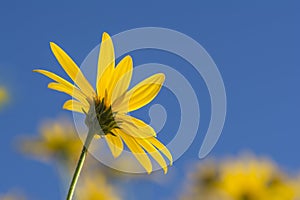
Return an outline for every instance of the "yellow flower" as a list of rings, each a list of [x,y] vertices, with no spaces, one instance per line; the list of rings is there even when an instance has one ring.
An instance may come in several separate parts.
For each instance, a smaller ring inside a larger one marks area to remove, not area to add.
[[[156,138],[156,133],[153,128],[141,120],[128,115],[128,112],[136,110],[144,106],[153,100],[160,90],[165,78],[163,74],[156,74],[146,79],[128,91],[129,84],[131,80],[133,67],[132,58],[129,56],[124,57],[116,67],[113,43],[109,35],[104,33],[102,39],[98,62],[98,67],[96,87],[96,92],[74,61],[56,44],[50,43],[52,51],[59,63],[73,81],[74,85],[62,78],[51,72],[43,70],[34,70],[56,81],[51,83],[47,86],[51,89],[66,93],[74,98],[65,102],[63,108],[69,110],[85,114],[86,118],[85,122],[92,134],[104,137],[114,157],[118,157],[124,149],[123,140],[133,154],[149,174],[152,170],[152,164],[146,152],[148,152],[158,163],[163,168],[165,173],[167,172],[167,165],[162,153],[166,156],[172,165],[172,156],[168,149]]]
[[[222,199],[223,200],[279,200],[291,200],[300,199],[298,190],[300,181],[288,176],[283,172],[272,162],[266,159],[260,159],[250,156],[246,156],[238,159],[228,159],[222,162],[211,162],[201,163],[195,174],[194,172],[191,177],[192,181],[187,193],[183,195],[183,200],[195,199],[214,200]]]
[[[218,200],[220,199],[225,200],[225,196],[221,192],[216,189],[219,183],[219,171],[218,166],[215,162],[211,160],[212,161],[207,161],[199,164],[196,169],[196,173],[194,172],[188,175],[190,180],[186,186],[187,190],[182,196],[180,199],[183,200]]]
[[[13,194],[11,191],[9,194],[4,194],[6,195],[0,194],[0,200],[25,200],[25,197],[21,195],[17,194]]]
[[[239,199],[260,200],[268,199],[267,196],[266,184],[268,179],[273,173],[273,166],[268,163],[258,163],[253,160],[242,160],[240,161],[229,161],[225,163],[221,166],[220,173],[221,174],[220,181],[220,186],[224,192],[230,196],[231,198],[239,200]]]
[[[27,154],[32,155],[42,160],[48,161],[49,160],[55,160],[63,164],[72,166],[75,164],[82,145],[82,142],[76,134],[75,135],[76,131],[73,125],[66,120],[62,119],[57,121],[44,123],[44,124],[41,128],[40,132],[40,136],[38,138],[22,139],[21,144],[22,151]]]
[[[223,164],[220,169],[220,188],[227,194],[232,198],[237,200],[246,198],[252,200],[263,200],[267,199],[274,200],[278,200],[282,199],[289,200],[294,200],[295,191],[289,181],[288,177],[281,172],[273,163],[267,160],[261,159],[255,159],[250,157],[246,157],[236,161],[231,160],[224,163]]]
[[[0,109],[2,105],[8,101],[8,96],[7,92],[4,87],[1,87],[0,85]]]
[[[106,199],[113,200],[120,200],[120,198],[116,193],[116,192],[115,188],[108,184],[104,176],[103,176],[99,174],[91,174],[93,175],[88,175],[83,178],[80,182],[77,189],[76,194],[77,199],[99,200],[108,200]]]

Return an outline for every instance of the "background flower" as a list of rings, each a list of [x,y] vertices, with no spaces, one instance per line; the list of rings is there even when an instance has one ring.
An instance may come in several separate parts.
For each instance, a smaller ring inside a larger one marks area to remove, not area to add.
[[[0,86],[0,110],[4,104],[7,103],[8,99],[8,94],[6,90],[3,86]]]
[[[32,138],[24,137],[20,139],[21,149],[20,149],[24,154],[32,156],[40,160],[45,161],[54,161],[65,166],[70,167],[74,167],[79,156],[82,145],[82,142],[77,134],[74,126],[71,122],[66,119],[57,119],[59,120],[44,122],[40,129],[40,135]]]
[[[190,183],[187,188],[188,192],[181,198],[184,199],[201,199],[206,200],[215,199],[238,200],[264,200],[268,199],[273,200],[291,200],[300,199],[298,190],[300,183],[298,179],[290,176],[278,168],[276,164],[265,158],[257,158],[253,156],[241,156],[237,158],[230,158],[223,161],[208,161],[205,163],[200,163],[195,172],[191,174]]]
[[[93,173],[91,174],[83,173],[82,180],[79,181],[78,187],[76,192],[75,192],[77,199],[101,200],[119,200],[121,199],[118,194],[117,190],[112,185],[108,184],[106,179],[105,176],[104,176],[99,173]]]
[[[0,200],[25,200],[28,198],[25,198],[25,196],[21,194],[20,193],[15,191],[11,191],[11,192],[4,194],[0,194]]]

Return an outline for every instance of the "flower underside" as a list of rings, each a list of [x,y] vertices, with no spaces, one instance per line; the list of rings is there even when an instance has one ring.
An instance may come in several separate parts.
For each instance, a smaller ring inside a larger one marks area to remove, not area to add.
[[[118,123],[121,123],[115,120],[115,116],[117,113],[112,111],[112,107],[105,104],[105,98],[99,99],[98,97],[94,97],[94,99],[88,103],[90,103],[90,108],[87,114],[85,111],[86,116],[85,123],[89,129],[90,130],[95,134],[96,134],[102,137],[108,134],[112,134],[113,136],[117,136],[111,131],[114,129],[120,129]]]
[[[129,87],[132,76],[133,64],[131,56],[127,55],[116,65],[113,43],[111,38],[107,33],[103,33],[99,54],[96,87],[97,88],[93,88],[79,68],[69,55],[61,48],[53,42],[50,43],[51,50],[64,70],[74,82],[74,85],[61,77],[51,72],[39,69],[34,71],[42,74],[53,80],[48,86],[51,89],[68,94],[74,98],[66,101],[63,106],[64,109],[86,114],[85,122],[91,135],[103,137],[106,141],[114,157],[117,158],[122,153],[125,144],[149,174],[152,170],[152,164],[149,155],[153,157],[163,169],[166,174],[167,170],[167,164],[163,155],[165,155],[172,165],[172,156],[166,146],[157,139],[155,130],[149,125],[139,119],[127,114],[141,108],[149,103],[156,97],[160,90],[165,79],[164,74],[160,73],[155,74],[145,79],[129,90]]]

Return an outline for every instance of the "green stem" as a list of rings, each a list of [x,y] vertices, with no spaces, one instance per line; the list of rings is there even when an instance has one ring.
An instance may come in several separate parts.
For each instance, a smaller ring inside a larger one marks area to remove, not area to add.
[[[79,176],[83,166],[87,153],[89,147],[94,135],[93,133],[89,132],[85,141],[85,145],[84,143],[83,148],[78,162],[72,179],[68,193],[66,200],[72,200],[73,195],[75,190],[76,184],[78,180]]]

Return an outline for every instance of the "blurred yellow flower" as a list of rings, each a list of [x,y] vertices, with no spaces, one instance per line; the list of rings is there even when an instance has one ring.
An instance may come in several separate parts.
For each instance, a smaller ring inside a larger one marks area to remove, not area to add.
[[[76,195],[77,199],[82,200],[80,199],[95,200],[120,200],[120,197],[116,194],[116,190],[112,186],[108,184],[105,177],[100,174],[91,174],[84,176],[79,182],[78,187],[76,191]]]
[[[215,162],[201,163],[199,168],[197,169],[196,173],[192,174],[192,179],[189,191],[184,195],[182,199],[195,199],[212,200],[216,199],[229,200],[294,200],[300,198],[298,190],[300,189],[299,180],[293,179],[283,172],[272,162],[266,159],[259,159],[252,156],[247,156],[236,159],[229,159],[222,162]]]
[[[132,58],[129,56],[124,57],[115,67],[115,59],[114,48],[111,37],[106,33],[103,33],[98,62],[98,70],[96,86],[96,92],[74,61],[55,43],[50,43],[51,50],[62,67],[72,80],[74,81],[75,85],[51,72],[44,70],[33,70],[50,78],[55,81],[48,85],[49,88],[55,90],[66,93],[74,98],[65,102],[63,108],[69,110],[85,114],[86,116],[85,122],[89,129],[89,133],[85,145],[87,149],[93,136],[101,136],[105,139],[114,157],[118,157],[124,149],[123,142],[124,142],[139,162],[149,174],[152,170],[152,164],[146,152],[154,158],[163,169],[166,174],[167,170],[167,164],[162,154],[166,156],[172,165],[172,156],[168,149],[156,138],[156,132],[152,127],[141,120],[127,114],[144,106],[153,100],[159,92],[165,79],[164,74],[155,74],[141,82],[130,90],[128,90],[132,75],[133,65]],[[82,161],[86,157],[82,154]]]
[[[186,186],[185,186],[187,189],[181,198],[183,200],[216,200],[220,200],[220,199],[224,200],[225,198],[221,191],[218,191],[216,188],[218,187],[219,181],[219,173],[218,166],[215,161],[209,160],[196,166],[196,168],[193,173],[189,174],[189,181],[188,181]]]
[[[44,123],[40,129],[40,136],[36,138],[26,138],[22,139],[21,143],[22,148],[21,150],[26,154],[34,156],[44,161],[55,160],[59,162],[68,166],[72,166],[75,165],[79,155],[80,150],[82,146],[82,142],[76,133],[75,127],[69,121],[65,119],[49,122]]]
[[[23,196],[18,194],[14,194],[11,192],[12,193],[4,194],[0,194],[0,200],[24,200],[27,199]]]
[[[4,87],[0,86],[0,109],[2,106],[3,105],[8,101],[8,95],[7,91]]]
[[[246,157],[239,160],[231,160],[227,161],[220,166],[220,184],[219,186],[223,192],[233,199],[265,200],[266,199],[275,199],[279,196],[283,195],[286,197],[283,199],[293,199],[293,192],[292,188],[288,186],[285,182],[284,177],[273,163],[269,161],[256,159],[250,157]],[[279,189],[284,189],[280,192]]]
[[[51,162],[55,161],[63,167],[67,167],[67,170],[72,170],[78,158],[80,150],[82,146],[82,142],[78,136],[75,128],[73,124],[68,119],[62,118],[63,119],[50,120],[43,122],[40,128],[40,135],[37,137],[22,137],[19,141],[21,148],[22,153],[27,155],[32,156],[37,159],[46,162]],[[91,156],[87,159],[88,165],[88,169],[94,173],[105,174],[109,179],[120,178],[126,178],[126,173],[120,173],[119,171],[106,166]],[[116,166],[120,168],[126,168],[135,169],[138,167],[134,165],[133,158],[124,155],[118,158],[115,162]]]
[[[68,171],[73,168],[77,161],[79,152],[82,146],[82,142],[76,133],[74,125],[68,120],[63,118],[56,120],[44,122],[40,129],[40,136],[36,138],[22,138],[21,144],[23,153],[33,156],[43,161],[55,161],[67,168]],[[113,172],[107,173],[113,170],[106,169],[105,174],[95,166],[101,166],[92,156],[89,160],[89,175],[82,180],[77,192],[78,199],[87,199],[91,200],[95,199],[99,200],[104,199],[118,200],[120,199],[116,194],[115,188],[108,184],[106,180],[107,175],[112,176]],[[64,172],[63,176],[69,176],[69,174]],[[115,173],[114,176],[118,176]],[[10,200],[9,198],[4,200]]]

